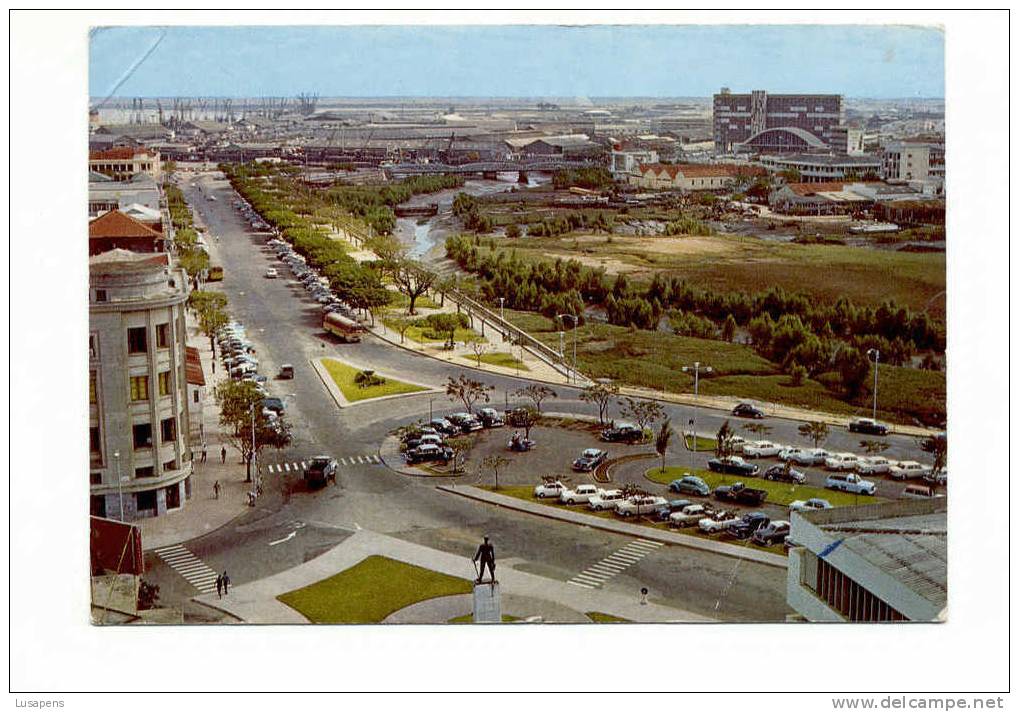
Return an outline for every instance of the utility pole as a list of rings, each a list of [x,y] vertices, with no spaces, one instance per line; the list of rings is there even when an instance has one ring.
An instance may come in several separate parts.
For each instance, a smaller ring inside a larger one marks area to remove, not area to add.
[[[696,361],[692,367],[686,366],[681,367],[684,373],[693,370],[695,379],[695,393],[694,416],[690,422],[691,426],[692,450],[695,454],[697,451],[696,412],[697,414],[699,391],[699,373],[702,368],[707,373],[712,373],[712,366],[704,366]]]
[[[251,417],[251,451],[250,455],[246,482],[252,482],[252,471],[255,465],[255,405],[253,402],[250,407]]]
[[[576,357],[577,341],[577,327],[580,319],[575,315],[571,314],[557,314],[557,318],[570,318],[573,323],[573,357],[572,378],[574,382],[578,382],[577,371],[577,361]],[[562,342],[563,332],[560,330],[560,338],[561,344],[560,353],[562,354],[563,350],[563,346]],[[568,383],[570,379],[568,374]]]
[[[118,488],[120,519],[123,523],[124,519],[124,508],[121,476],[120,463],[120,455],[119,450],[113,453],[116,467],[116,473]]]
[[[873,398],[873,403],[872,416],[875,421],[877,420],[878,379],[878,372],[880,353],[878,349],[869,349],[867,353],[874,356],[874,375]]]

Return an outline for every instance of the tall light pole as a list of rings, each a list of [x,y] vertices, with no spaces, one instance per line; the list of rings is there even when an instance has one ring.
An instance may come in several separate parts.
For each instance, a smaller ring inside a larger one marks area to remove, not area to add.
[[[113,453],[115,461],[116,473],[118,488],[120,519],[123,523],[124,519],[124,509],[120,463],[120,455],[119,450]]]
[[[577,376],[576,348],[577,346],[577,328],[579,321],[578,316],[571,314],[557,314],[557,318],[570,318],[573,323],[573,359],[572,378],[574,382],[578,381]],[[560,331],[561,343],[563,334]],[[562,342],[560,352],[562,354]]]
[[[500,317],[505,323],[504,310],[504,304],[505,300],[504,296],[499,298],[500,304]]]
[[[713,369],[709,366],[703,365],[696,361],[692,367],[686,366],[681,367],[684,373],[693,370],[695,379],[695,393],[694,416],[690,421],[692,430],[691,436],[693,444],[692,449],[695,454],[697,450],[696,414],[698,406],[699,386],[699,373],[702,369],[707,373],[711,373]]]
[[[872,349],[867,350],[868,357],[873,353],[874,361],[874,375],[873,398],[873,405],[872,416],[875,421],[877,420],[878,379],[878,372],[880,353],[878,349]]]
[[[252,472],[255,466],[255,460],[256,454],[255,445],[256,441],[255,436],[255,405],[253,402],[250,407],[251,419],[251,452],[250,454],[246,482],[252,482],[251,478]]]

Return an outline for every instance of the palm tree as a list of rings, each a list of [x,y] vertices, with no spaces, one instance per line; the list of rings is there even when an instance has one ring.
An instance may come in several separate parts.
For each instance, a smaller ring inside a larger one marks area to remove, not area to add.
[[[657,434],[655,442],[655,448],[661,459],[661,472],[665,473],[665,457],[673,435],[673,431],[671,428],[671,421],[667,418],[661,425]]]

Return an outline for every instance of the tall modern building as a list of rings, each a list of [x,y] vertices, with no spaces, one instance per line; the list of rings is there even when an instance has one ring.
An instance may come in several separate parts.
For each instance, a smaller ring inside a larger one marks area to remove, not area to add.
[[[160,515],[182,506],[191,493],[192,454],[189,444],[190,405],[188,395],[185,307],[188,291],[186,272],[171,265],[167,253],[141,253],[116,248],[89,259],[89,347],[90,509],[92,515],[128,520]]]
[[[827,149],[835,143],[834,129],[843,123],[843,99],[841,95],[827,94],[770,94],[762,90],[755,90],[748,94],[734,94],[724,87],[713,99],[713,130],[715,149],[720,152],[731,152],[743,143],[756,150],[774,152],[798,152]]]

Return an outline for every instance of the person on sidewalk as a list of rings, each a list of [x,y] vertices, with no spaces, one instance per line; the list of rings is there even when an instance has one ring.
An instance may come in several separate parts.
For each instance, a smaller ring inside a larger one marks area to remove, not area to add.
[[[490,573],[492,582],[495,583],[495,560],[494,547],[489,541],[489,536],[483,536],[484,541],[479,547],[473,559],[476,562],[480,560],[480,566],[478,578],[476,583],[481,583],[484,575],[486,564]]]
[[[227,452],[224,444],[221,448],[221,463],[225,464]]]
[[[206,464],[208,451],[207,445],[204,441],[202,444],[201,457],[201,463]]]
[[[223,579],[222,575],[218,575],[216,579],[216,585],[218,598],[222,598],[223,584]]]
[[[222,575],[222,580],[224,595],[228,595],[229,590],[230,578],[225,570]]]
[[[213,487],[214,491],[214,498],[218,500],[219,498],[220,491],[221,487],[219,482],[220,481],[216,480]]]

